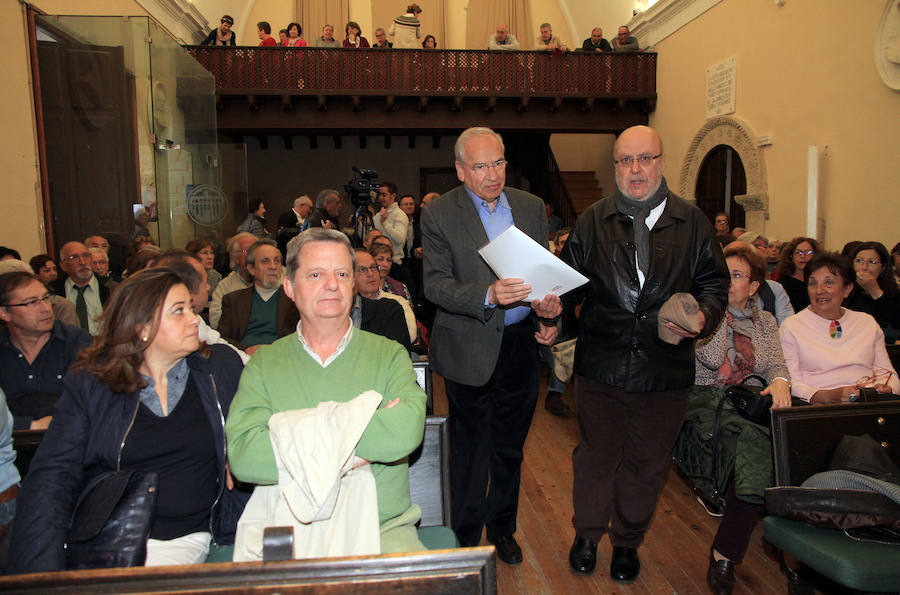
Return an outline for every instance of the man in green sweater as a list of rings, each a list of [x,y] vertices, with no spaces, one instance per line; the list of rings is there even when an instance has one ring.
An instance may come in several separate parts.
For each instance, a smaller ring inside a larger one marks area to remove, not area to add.
[[[370,462],[376,485],[382,553],[426,550],[418,539],[415,526],[421,511],[410,500],[407,456],[420,444],[424,433],[425,395],[419,387],[409,358],[398,343],[353,327],[349,314],[354,298],[355,254],[344,233],[315,227],[300,234],[288,243],[284,293],[295,303],[301,316],[296,332],[259,349],[245,368],[226,423],[230,469],[237,479],[268,486],[278,482],[278,473],[268,431],[269,417],[280,411],[314,408],[322,401],[347,402],[367,390],[375,390],[385,398],[357,444],[356,455]]]

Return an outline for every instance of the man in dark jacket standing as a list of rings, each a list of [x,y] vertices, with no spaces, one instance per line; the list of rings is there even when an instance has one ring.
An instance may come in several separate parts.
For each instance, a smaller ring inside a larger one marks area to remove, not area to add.
[[[583,574],[594,571],[597,542],[608,532],[613,546],[610,576],[620,583],[635,581],[641,569],[637,553],[655,509],[658,492],[668,466],[669,454],[680,429],[694,377],[694,339],[712,333],[724,313],[730,277],[712,226],[701,211],[669,191],[663,174],[665,162],[660,136],[648,126],[635,126],[624,131],[613,146],[617,193],[594,204],[580,216],[563,252],[563,259],[590,279],[590,283],[564,301],[569,308],[583,298],[574,366],[580,441],[573,454],[574,482],[574,525],[577,533],[569,556],[572,569]],[[693,294],[700,306],[699,334],[668,323],[669,330],[683,338],[676,346],[662,341],[658,335],[658,314],[662,305],[678,291]]]

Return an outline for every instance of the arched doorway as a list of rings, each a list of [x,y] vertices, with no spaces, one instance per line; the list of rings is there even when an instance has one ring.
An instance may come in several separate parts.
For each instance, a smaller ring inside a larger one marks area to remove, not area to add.
[[[747,191],[746,175],[742,161],[736,150],[728,145],[721,144],[712,148],[704,158],[698,173],[695,192],[697,206],[713,221],[717,212],[724,212],[728,214],[731,228],[746,226],[744,208],[735,200],[735,196],[743,196]]]

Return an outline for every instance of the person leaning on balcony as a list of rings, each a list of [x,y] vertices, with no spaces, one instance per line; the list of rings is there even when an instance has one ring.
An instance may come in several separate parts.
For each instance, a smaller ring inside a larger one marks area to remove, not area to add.
[[[519,50],[520,46],[515,36],[509,33],[506,24],[502,23],[497,25],[495,34],[492,34],[487,45],[489,50]]]
[[[388,32],[388,34],[394,37],[394,48],[419,49],[420,28],[421,24],[418,17],[423,12],[418,4],[410,4],[405,14],[395,18]]]
[[[347,23],[345,30],[345,38],[342,43],[342,46],[346,48],[369,48],[370,45],[367,39],[361,35],[361,29],[358,23],[351,21]]]
[[[612,51],[612,48],[607,40],[603,38],[602,28],[596,26],[592,31],[590,37],[584,40],[581,50],[592,52]]]
[[[639,46],[638,39],[630,34],[629,28],[624,25],[618,28],[618,34],[616,38],[612,40],[611,46],[613,52],[621,53],[628,52],[635,52],[639,50]]]
[[[568,51],[567,45],[557,36],[552,33],[552,28],[550,24],[545,22],[540,27],[540,34],[536,40],[535,49],[545,51],[554,51],[564,52]]]
[[[291,22],[287,27],[288,36],[287,39],[283,40],[282,45],[286,47],[307,47],[307,42],[301,37],[302,33],[302,28],[300,24],[296,22]]]
[[[271,36],[271,25],[265,21],[257,22],[258,36],[260,40],[259,47],[274,47],[278,45],[277,41]]]
[[[236,46],[236,35],[231,30],[234,23],[234,18],[226,14],[221,17],[219,26],[211,31],[201,45],[217,45],[224,46],[228,45],[232,46]]]
[[[341,42],[334,38],[334,26],[330,24],[323,25],[322,35],[316,38],[312,43],[312,47],[332,47],[337,48],[341,47]]]

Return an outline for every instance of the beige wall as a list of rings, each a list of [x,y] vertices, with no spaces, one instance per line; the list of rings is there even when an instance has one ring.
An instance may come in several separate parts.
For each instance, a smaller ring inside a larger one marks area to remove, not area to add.
[[[678,187],[680,169],[692,139],[705,121],[705,68],[732,56],[736,57],[736,117],[749,126],[755,135],[772,135],[774,144],[761,150],[767,172],[770,218],[761,232],[784,240],[805,233],[808,145],[827,147],[822,160],[820,208],[825,221],[825,244],[830,249],[838,249],[846,242],[854,239],[882,241],[890,248],[899,239],[900,203],[896,197],[900,181],[900,95],[884,86],[878,77],[874,62],[875,33],[885,2],[823,2],[816,0],[790,0],[779,8],[775,3],[726,0],[657,45],[659,53],[657,110],[651,115],[651,124],[661,132],[667,155],[667,176],[671,187]]]
[[[238,42],[243,45],[253,46],[259,44],[256,23],[262,21],[268,21],[272,28],[272,35],[277,41],[279,29],[285,28],[287,24],[294,21],[296,4],[292,1],[286,0],[255,0],[250,8],[247,20],[241,28],[241,32],[238,37]],[[303,32],[302,37],[309,42],[321,35],[321,26],[310,25],[302,22]],[[341,28],[342,24],[334,24],[336,28],[335,36]]]

